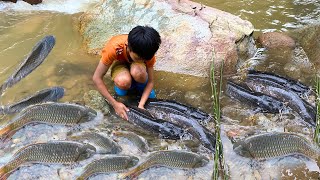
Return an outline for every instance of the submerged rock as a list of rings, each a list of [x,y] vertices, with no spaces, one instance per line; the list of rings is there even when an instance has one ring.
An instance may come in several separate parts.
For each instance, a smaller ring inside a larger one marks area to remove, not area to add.
[[[94,109],[102,111],[105,114],[109,114],[110,112],[110,107],[106,100],[105,99],[98,91],[94,90],[90,90],[90,91],[85,93],[83,97],[84,101],[86,105],[93,108]]]
[[[254,47],[249,45],[253,43],[250,39],[253,32],[253,25],[249,22],[229,13],[187,0],[150,0],[128,1],[123,0],[117,1],[109,1],[105,0],[99,5],[83,14],[80,19],[80,31],[84,37],[84,41],[87,47],[89,53],[99,54],[106,41],[116,34],[127,34],[131,29],[137,25],[148,25],[158,30],[162,39],[162,43],[157,55],[157,62],[154,69],[170,72],[205,77],[209,76],[210,67],[213,54],[217,72],[218,72],[221,61],[224,61],[224,73],[228,74],[236,72],[236,67],[241,51],[253,52],[243,47]]]

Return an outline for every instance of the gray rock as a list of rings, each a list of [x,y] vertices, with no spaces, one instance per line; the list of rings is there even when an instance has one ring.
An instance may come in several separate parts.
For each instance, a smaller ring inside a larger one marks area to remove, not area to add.
[[[85,93],[83,97],[84,101],[86,105],[97,110],[103,111],[102,112],[102,113],[107,114],[111,113],[110,112],[110,107],[106,100],[105,99],[98,91],[94,90],[90,90],[90,91]]]

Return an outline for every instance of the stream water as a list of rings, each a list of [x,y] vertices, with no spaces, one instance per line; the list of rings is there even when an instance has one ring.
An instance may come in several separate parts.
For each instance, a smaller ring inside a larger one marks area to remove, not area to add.
[[[46,35],[51,34],[56,37],[56,44],[52,51],[42,65],[16,85],[6,91],[0,98],[1,105],[9,104],[42,89],[53,86],[63,86],[67,92],[61,101],[83,103],[83,94],[94,88],[91,78],[100,57],[88,55],[82,45],[82,40],[78,30],[78,18],[83,11],[93,6],[99,0],[93,1],[60,0],[56,1],[43,0],[43,4],[32,6],[21,1],[16,4],[0,2],[0,82],[4,81],[14,71],[16,66],[25,58],[36,42]],[[237,134],[237,138],[246,136],[251,133],[277,131],[288,131],[301,133],[308,139],[313,138],[310,130],[300,123],[286,124],[285,118],[297,122],[298,115],[273,116],[266,114],[254,114],[252,109],[230,99],[223,94],[222,98],[223,128],[222,137],[226,162],[229,167],[231,179],[316,179],[319,175],[319,169],[314,160],[297,157],[292,157],[254,162],[236,155],[233,151],[231,139],[227,136],[232,132]],[[286,31],[300,27],[306,24],[311,24],[318,20],[320,9],[318,1],[304,1],[288,0],[282,1],[268,0],[263,2],[242,0],[232,1],[218,1],[200,0],[201,3],[232,13],[250,21],[254,24],[257,34],[268,31]],[[157,71],[155,75],[155,87],[158,98],[174,100],[197,107],[209,113],[212,111],[211,88],[209,79]],[[36,125],[22,130],[14,136],[7,149],[0,149],[0,166],[6,162],[11,157],[12,153],[28,143],[41,142],[48,140],[65,138],[68,129],[61,127],[55,127],[44,125]],[[292,56],[292,52],[285,53],[281,51],[270,51],[265,53],[266,57],[261,59],[256,68],[260,70],[272,71],[282,75],[286,75],[312,86],[314,71],[308,71],[308,66],[300,69],[300,64],[288,63],[287,57]],[[68,179],[76,177],[79,173],[82,165],[89,162],[85,161],[76,168],[38,165],[22,168],[11,175],[9,179],[41,179],[49,176],[53,179]],[[212,171],[213,162],[211,160],[208,165],[193,172],[191,174],[181,170],[174,170],[166,168],[153,169],[142,174],[140,179],[185,179],[191,176],[195,179],[210,179]],[[154,149],[183,149],[188,147],[177,143],[145,137],[158,146]],[[144,160],[145,155],[132,148],[130,143],[120,138],[119,143],[124,149],[123,154],[134,155]],[[108,116],[101,121],[107,124],[111,122],[122,123],[119,119],[113,116]],[[116,179],[116,174],[97,176],[93,179],[109,178]],[[0,122],[0,126],[6,123],[12,116],[5,116]],[[110,127],[102,125],[100,130],[109,133]],[[212,159],[211,155],[203,149],[199,150]],[[107,85],[112,86],[112,82],[106,78]],[[303,54],[303,50],[297,48],[297,53]],[[253,64],[252,60],[243,63]],[[214,127],[209,123],[209,128]]]

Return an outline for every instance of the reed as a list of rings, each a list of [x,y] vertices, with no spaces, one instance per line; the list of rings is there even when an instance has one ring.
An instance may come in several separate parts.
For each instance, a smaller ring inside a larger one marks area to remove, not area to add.
[[[213,101],[212,108],[213,113],[215,122],[216,141],[214,159],[214,164],[212,178],[214,180],[218,180],[220,174],[222,175],[223,179],[228,179],[226,173],[224,164],[225,164],[224,160],[223,151],[223,146],[221,140],[220,134],[221,126],[220,128],[221,121],[220,96],[222,87],[223,67],[223,60],[220,67],[220,78],[219,82],[216,81],[214,64],[215,56],[214,51],[213,51],[211,68],[210,69],[210,80],[212,93],[212,97],[211,97]]]
[[[315,82],[316,101],[316,110],[317,108],[316,115],[316,126],[314,136],[314,140],[318,145],[320,141],[319,139],[320,125],[320,79],[317,75],[316,77]]]

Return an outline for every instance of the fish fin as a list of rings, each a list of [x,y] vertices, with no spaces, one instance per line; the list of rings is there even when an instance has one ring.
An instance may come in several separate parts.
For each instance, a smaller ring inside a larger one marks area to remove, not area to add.
[[[125,173],[120,174],[119,177],[121,179],[131,180],[136,179],[139,174],[140,176],[139,170],[136,168],[133,169]]]
[[[10,125],[9,125],[5,127],[1,129],[0,130],[0,138],[3,139],[7,139],[8,137],[8,136],[12,130],[12,126]]]
[[[0,168],[0,180],[6,180],[9,176],[10,175],[8,171],[7,173],[7,169],[6,166],[4,166]]]

